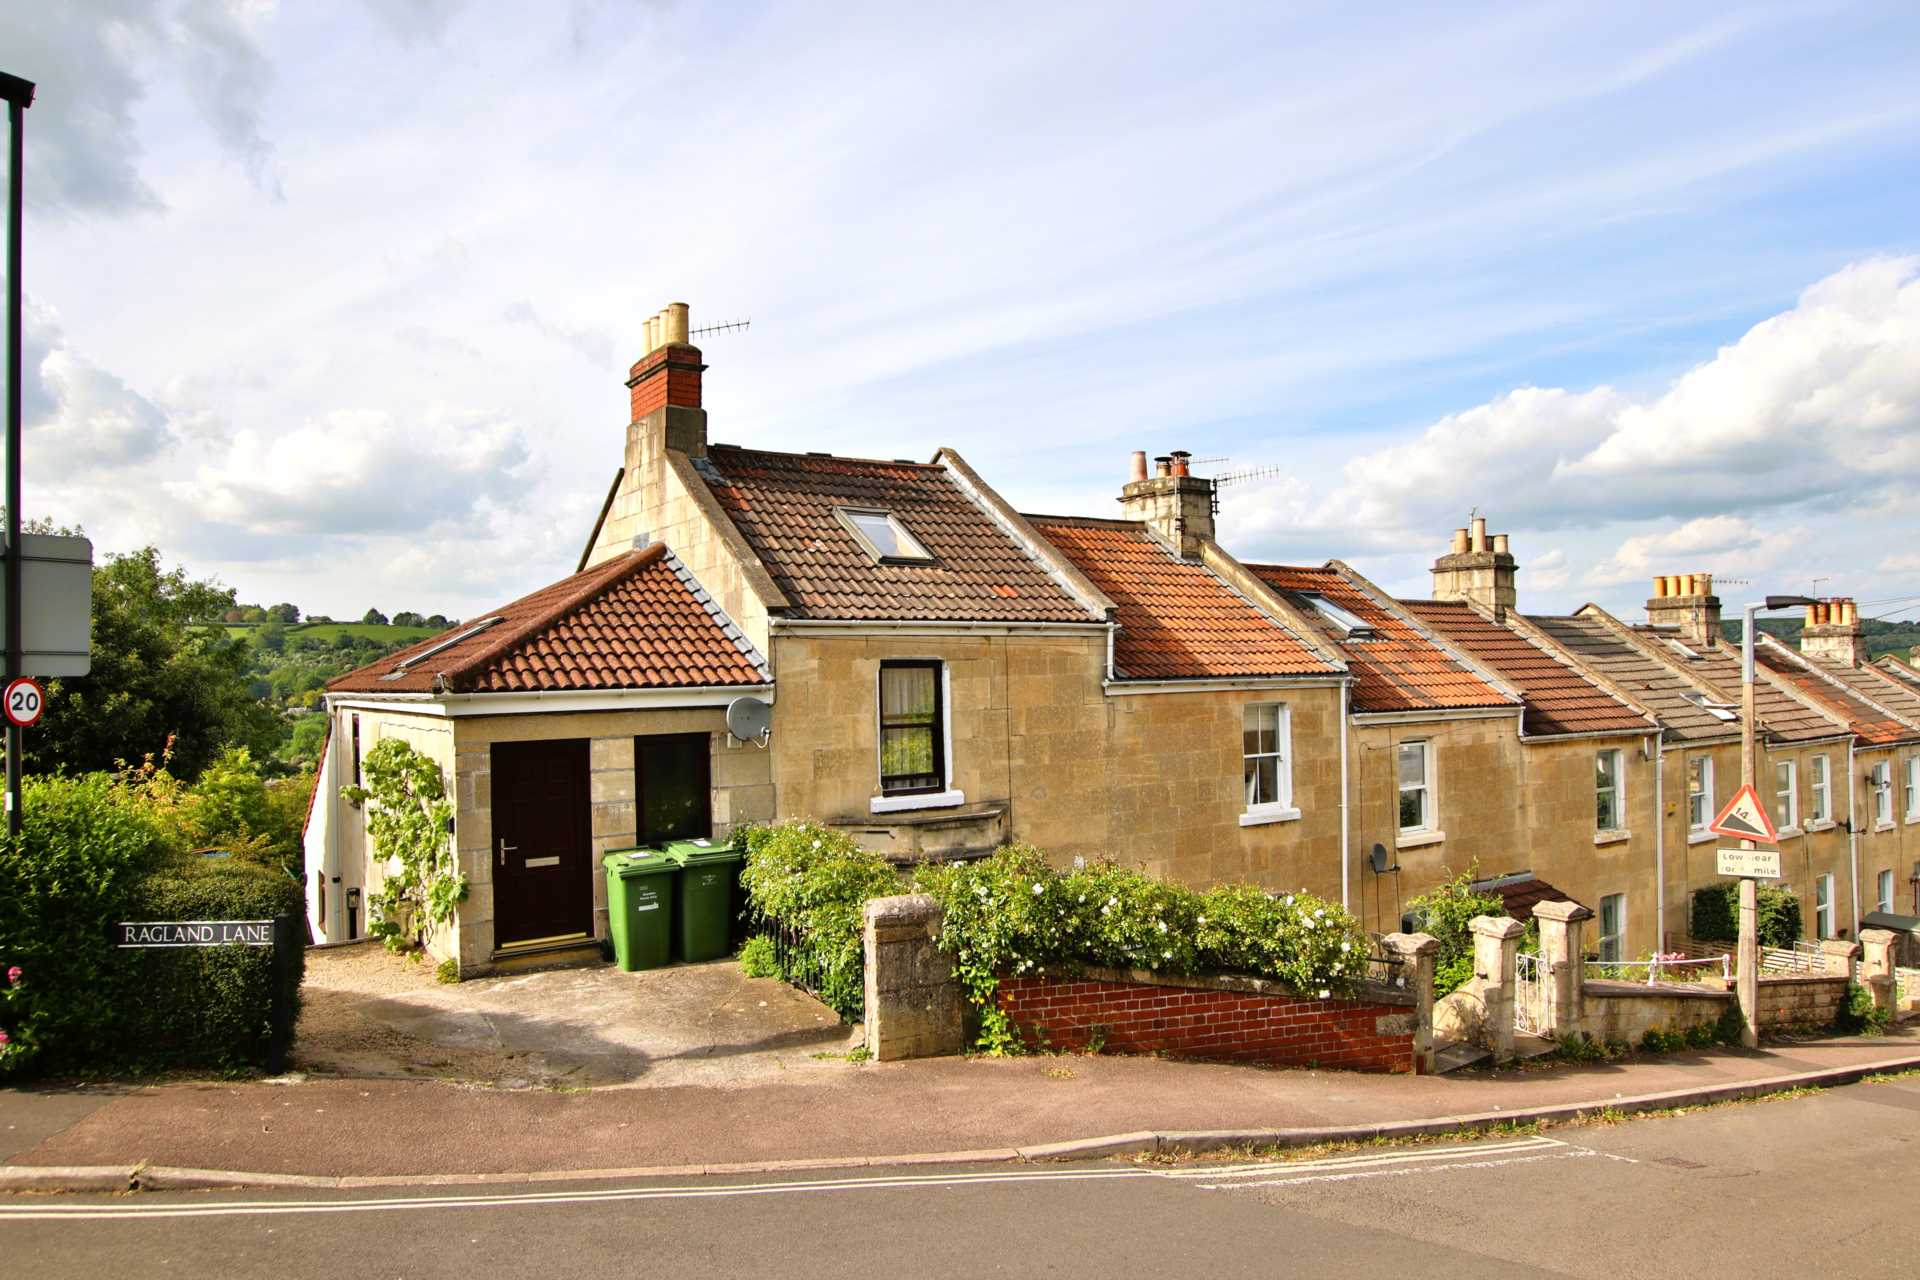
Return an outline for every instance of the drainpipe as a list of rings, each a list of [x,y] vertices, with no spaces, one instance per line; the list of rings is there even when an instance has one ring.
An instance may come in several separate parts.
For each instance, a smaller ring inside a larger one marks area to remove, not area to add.
[[[1664,889],[1665,885],[1664,852],[1665,822],[1664,797],[1664,761],[1665,755],[1663,734],[1655,734],[1655,801],[1656,815],[1655,832],[1656,874],[1656,930],[1655,955],[1665,951]]]
[[[1341,830],[1341,902],[1343,910],[1350,910],[1350,877],[1351,855],[1349,830],[1350,824],[1348,796],[1348,719],[1350,682],[1343,681],[1340,686],[1340,730],[1339,737],[1341,792],[1340,808]]]
[[[1114,622],[1109,622],[1107,627],[1106,642],[1106,667],[1105,674],[1106,682],[1111,684],[1115,678],[1115,665],[1114,661],[1115,641],[1118,624]]]
[[[1848,815],[1850,876],[1852,883],[1852,900],[1854,920],[1852,936],[1857,940],[1860,924],[1858,850],[1858,830],[1856,820],[1855,794],[1857,787],[1855,750],[1857,739],[1849,737],[1848,748],[1848,776],[1849,808]]]

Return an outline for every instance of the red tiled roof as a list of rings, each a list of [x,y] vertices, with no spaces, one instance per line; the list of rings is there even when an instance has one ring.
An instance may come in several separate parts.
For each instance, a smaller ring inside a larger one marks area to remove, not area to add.
[[[1500,897],[1507,915],[1523,923],[1532,920],[1535,907],[1541,902],[1562,900],[1577,901],[1551,884],[1525,871],[1491,879],[1471,882],[1470,888],[1477,893],[1490,893]]]
[[[1824,676],[1807,661],[1777,645],[1763,641],[1755,646],[1756,665],[1789,684],[1811,702],[1840,719],[1863,742],[1874,745],[1888,745],[1920,738],[1920,732],[1904,724],[1845,688],[1838,686]]]
[[[792,605],[791,616],[820,619],[1033,622],[1095,622],[1103,620],[1071,596],[938,465],[758,451],[714,445],[697,465],[718,502]],[[931,564],[878,564],[834,513],[840,507],[886,510],[934,557]]]
[[[587,569],[484,615],[501,620],[479,630],[471,621],[330,681],[331,692],[390,693],[434,691],[472,692],[571,691],[766,684],[768,676],[731,627],[709,604],[663,545],[658,543]]]
[[[1626,733],[1651,731],[1655,724],[1601,688],[1571,666],[1515,631],[1486,619],[1462,602],[1400,601],[1403,607],[1520,690],[1524,699],[1523,732],[1533,736],[1612,732]]]
[[[1248,569],[1278,591],[1297,597],[1319,595],[1373,628],[1372,638],[1349,640],[1343,630],[1329,622],[1320,628],[1326,640],[1339,648],[1353,675],[1352,706],[1361,712],[1514,706],[1516,701],[1460,663],[1398,613],[1382,606],[1373,595],[1334,568],[1249,564]],[[1320,617],[1305,598],[1293,600],[1309,618]]]
[[[1205,566],[1180,559],[1137,522],[1049,516],[1027,516],[1036,530],[1116,604],[1119,629],[1114,641],[1116,676],[1125,679],[1163,679],[1336,674],[1338,669],[1321,659],[1278,621],[1256,607]]]

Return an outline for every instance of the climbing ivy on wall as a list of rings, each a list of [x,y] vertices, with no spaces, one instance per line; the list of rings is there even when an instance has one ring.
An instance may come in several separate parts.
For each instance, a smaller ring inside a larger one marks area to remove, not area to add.
[[[441,767],[400,738],[383,738],[362,761],[365,784],[342,789],[349,802],[364,810],[375,857],[386,865],[381,889],[370,900],[369,933],[383,939],[389,950],[402,951],[420,943],[434,929],[450,923],[456,905],[468,896],[468,881],[459,869],[450,829],[454,811]]]

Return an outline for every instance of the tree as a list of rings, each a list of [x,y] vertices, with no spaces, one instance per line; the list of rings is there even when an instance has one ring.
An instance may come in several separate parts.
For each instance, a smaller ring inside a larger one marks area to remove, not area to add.
[[[371,625],[386,625],[388,621],[387,617],[376,608],[371,608],[363,615],[362,622]]]
[[[425,618],[425,625],[438,629],[444,629],[452,625],[444,614],[435,613]]]
[[[256,642],[261,649],[270,652],[283,652],[286,644],[286,624],[277,617],[270,617],[268,621],[262,623],[256,632]]]
[[[297,606],[289,602],[282,602],[268,608],[267,613],[269,617],[287,625],[297,624],[300,620],[301,612]]]
[[[149,547],[123,555],[109,555],[94,574],[92,596],[92,669],[89,676],[49,680],[47,713],[39,725],[25,734],[27,768],[32,772],[112,770],[118,762],[172,752],[171,769],[182,778],[195,779],[225,744],[248,746],[263,757],[279,735],[275,715],[249,695],[249,644],[202,620],[220,618],[234,603],[234,591],[215,582],[190,579],[183,568],[163,571],[157,549]]]
[[[392,616],[392,624],[396,626],[413,627],[418,627],[426,625],[424,617],[416,612],[408,611],[401,611]]]

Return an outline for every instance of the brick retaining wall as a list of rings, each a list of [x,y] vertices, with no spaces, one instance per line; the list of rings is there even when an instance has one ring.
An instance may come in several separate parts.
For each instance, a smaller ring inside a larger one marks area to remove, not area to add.
[[[998,1000],[1030,1047],[1082,1050],[1097,1039],[1106,1052],[1163,1053],[1180,1058],[1399,1073],[1414,1072],[1416,1015],[1412,998],[1387,988],[1369,987],[1356,999],[1315,999],[1263,980],[1231,977],[1166,979],[1149,973],[1090,970],[1075,978],[1002,977]]]

